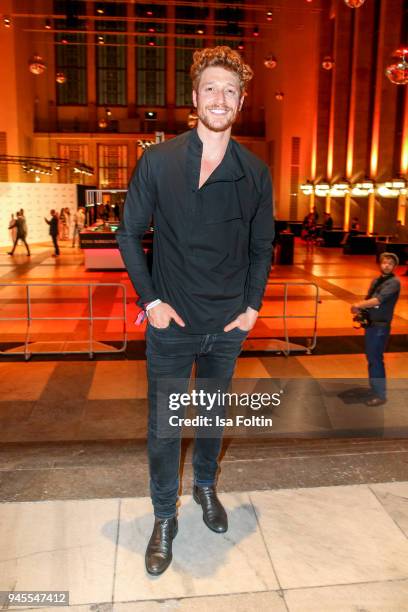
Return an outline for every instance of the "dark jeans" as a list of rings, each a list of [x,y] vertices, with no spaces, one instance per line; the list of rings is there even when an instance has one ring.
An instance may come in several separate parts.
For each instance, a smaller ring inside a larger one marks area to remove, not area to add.
[[[383,356],[390,333],[390,325],[382,327],[368,327],[365,331],[365,351],[368,362],[368,369],[370,386],[374,394],[381,399],[386,399],[386,376]]]
[[[28,256],[29,254],[30,256],[30,250],[27,242],[25,237],[19,236],[17,236],[14,242],[12,249],[11,254],[13,254],[17,245],[20,239],[22,241],[26,248]]]
[[[51,235],[53,243],[54,246],[55,254],[55,255],[59,255],[60,253],[58,242],[58,236]]]
[[[210,378],[217,387],[227,388],[232,378],[236,361],[247,333],[238,329],[225,333],[196,335],[182,332],[173,321],[168,328],[160,329],[148,325],[146,336],[149,411],[148,434],[148,453],[150,472],[150,487],[155,516],[162,518],[175,516],[179,485],[179,471],[181,432],[179,428],[172,436],[165,437],[159,432],[160,411],[168,408],[158,401],[157,383],[164,379],[190,379],[193,364],[196,363],[196,379],[200,387],[200,379],[204,379],[207,386]],[[193,460],[195,483],[202,486],[214,484],[216,476],[223,432],[221,426],[217,431],[213,431],[211,437],[201,437],[196,430]],[[183,389],[177,389],[181,392],[187,391],[188,382]]]

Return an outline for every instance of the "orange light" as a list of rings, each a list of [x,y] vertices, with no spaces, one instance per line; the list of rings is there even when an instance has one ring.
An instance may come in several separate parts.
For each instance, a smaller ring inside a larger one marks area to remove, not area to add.
[[[368,212],[367,229],[367,233],[370,234],[373,232],[374,226],[375,200],[375,195],[374,193],[370,193],[368,197]]]
[[[405,99],[405,103],[403,123],[402,140],[401,154],[400,167],[400,171],[401,175],[406,175],[408,171],[408,97],[406,94]]]
[[[335,85],[336,81],[335,76],[333,73],[331,88],[330,112],[329,125],[328,145],[327,160],[327,170],[326,174],[328,180],[332,179],[333,171],[334,145],[334,119],[335,111],[334,107],[335,95]],[[336,71],[334,67],[333,72]]]
[[[351,197],[349,192],[347,192],[345,196],[344,220],[343,230],[347,231],[349,227],[350,217],[350,211]]]
[[[315,110],[313,122],[312,148],[311,155],[311,178],[313,182],[316,178],[317,156],[317,111]]]
[[[373,134],[373,138],[371,154],[370,161],[370,171],[371,177],[375,177],[377,173],[378,163],[378,132],[374,132]]]

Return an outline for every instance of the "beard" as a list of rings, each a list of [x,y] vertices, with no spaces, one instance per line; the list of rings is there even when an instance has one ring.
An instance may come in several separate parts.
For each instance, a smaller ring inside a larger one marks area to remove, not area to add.
[[[235,121],[237,117],[238,112],[236,109],[235,113],[230,107],[208,107],[201,109],[198,105],[197,111],[197,115],[202,124],[210,130],[216,132],[222,132],[228,130],[232,126]],[[224,110],[229,111],[227,115],[221,116],[212,116],[209,109],[215,109],[215,108]]]

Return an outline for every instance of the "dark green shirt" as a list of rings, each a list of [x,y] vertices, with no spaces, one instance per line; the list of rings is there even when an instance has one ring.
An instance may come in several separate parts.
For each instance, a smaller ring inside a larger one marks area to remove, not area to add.
[[[230,139],[224,158],[202,187],[198,188],[203,146],[195,128],[175,138],[147,149],[139,162],[129,185],[122,222],[117,232],[117,240],[131,280],[143,304],[158,298],[170,304],[186,323],[185,331],[192,333],[217,333],[249,306],[259,311],[270,268],[274,232],[272,188],[269,170],[266,164],[237,142]],[[149,273],[141,242],[153,216],[154,227],[153,258],[152,277]]]

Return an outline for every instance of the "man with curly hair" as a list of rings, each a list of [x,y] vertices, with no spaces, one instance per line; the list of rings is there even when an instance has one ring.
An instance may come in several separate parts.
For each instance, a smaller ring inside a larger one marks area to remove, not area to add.
[[[172,561],[172,541],[178,530],[176,507],[179,487],[180,427],[171,435],[160,429],[168,416],[169,404],[161,405],[160,384],[176,379],[187,386],[194,364],[198,386],[226,389],[230,383],[242,344],[256,322],[269,272],[274,232],[271,179],[268,166],[231,137],[231,128],[242,108],[252,71],[237,52],[223,46],[198,50],[194,54],[191,72],[194,104],[198,119],[195,129],[146,150],[131,180],[125,204],[123,220],[117,234],[120,249],[143,310],[149,320],[146,334],[149,411],[148,444],[151,494],[155,517],[154,527],[145,555],[146,570],[154,576],[163,573]],[[227,514],[216,493],[216,479],[223,432],[221,426],[210,431],[197,430],[193,456],[194,481],[193,498],[202,508],[204,524],[215,533],[227,532],[228,525]],[[142,238],[152,219],[154,224],[153,267],[150,275],[142,247]]]

